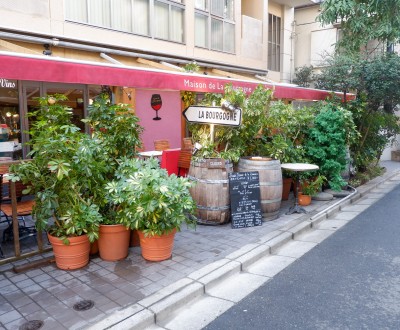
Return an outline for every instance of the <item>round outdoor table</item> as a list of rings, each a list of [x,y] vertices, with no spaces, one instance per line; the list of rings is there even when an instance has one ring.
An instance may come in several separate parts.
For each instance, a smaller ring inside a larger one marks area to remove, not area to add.
[[[305,163],[283,163],[282,165],[281,163],[281,168],[292,172],[301,172],[314,171],[320,169],[317,165]],[[298,199],[298,192],[300,183],[299,176],[297,176],[296,181],[295,201],[294,205],[290,207],[289,211],[285,214],[289,215],[295,213],[307,213],[307,211],[303,208],[299,206]]]
[[[154,150],[150,151],[147,151],[139,152],[138,155],[144,158],[158,157],[162,155],[162,151]]]

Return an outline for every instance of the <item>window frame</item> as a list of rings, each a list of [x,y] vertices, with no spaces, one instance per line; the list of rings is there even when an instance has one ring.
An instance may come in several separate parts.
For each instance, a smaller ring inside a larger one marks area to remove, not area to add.
[[[268,13],[268,52],[267,69],[273,71],[280,72],[281,68],[281,54],[282,32],[281,30],[282,26],[282,18],[271,13]],[[279,26],[277,26],[277,22],[279,22]]]
[[[95,27],[113,31],[146,37],[157,40],[163,40],[181,44],[185,44],[185,11],[186,9],[185,0],[148,0],[148,34],[144,34],[139,32],[134,31],[134,27],[133,23],[135,19],[134,10],[134,0],[130,0],[130,11],[131,22],[129,31],[117,28],[112,24],[116,21],[113,15],[113,0],[108,0],[110,9],[108,15],[109,15],[110,27],[96,24],[89,23],[89,18],[92,14],[89,0],[81,0],[86,8],[86,18],[82,20],[67,17],[68,8],[67,10],[68,1],[65,1],[64,16],[64,21],[77,23]],[[155,35],[155,15],[154,17],[156,1],[168,5],[168,39],[160,38]],[[181,34],[181,41],[173,40],[172,41],[174,21],[172,17],[173,7],[178,9],[182,13]]]
[[[194,2],[195,17],[196,19],[196,15],[200,15],[206,17],[207,23],[206,39],[205,42],[206,46],[201,46],[196,44],[196,35],[195,38],[195,47],[221,52],[232,54],[236,54],[235,29],[236,29],[235,14],[234,10],[235,6],[235,0],[227,0],[232,2],[232,6],[233,10],[232,19],[211,12],[212,10],[212,6],[211,2],[214,0],[205,0],[205,9],[197,8]],[[212,47],[213,36],[212,23],[213,20],[217,21],[222,22],[222,41],[221,39],[222,50],[215,47]],[[227,50],[225,40],[226,42],[226,27],[229,23],[233,28],[234,34],[233,32],[232,41],[233,45],[232,46],[233,51]],[[194,27],[196,34],[196,24]]]

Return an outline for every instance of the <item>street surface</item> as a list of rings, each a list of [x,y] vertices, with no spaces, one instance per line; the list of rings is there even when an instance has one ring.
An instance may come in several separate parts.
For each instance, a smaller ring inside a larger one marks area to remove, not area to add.
[[[308,329],[400,329],[400,185],[361,213],[357,217],[245,298],[224,313],[203,329],[209,330],[222,329]]]

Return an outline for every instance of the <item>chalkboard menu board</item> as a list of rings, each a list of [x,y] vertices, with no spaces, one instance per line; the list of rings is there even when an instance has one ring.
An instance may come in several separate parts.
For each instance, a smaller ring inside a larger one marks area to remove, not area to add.
[[[231,209],[231,220],[232,228],[242,228],[262,225],[262,215],[260,197],[259,173],[257,171],[253,172],[241,172],[229,173],[229,185]]]

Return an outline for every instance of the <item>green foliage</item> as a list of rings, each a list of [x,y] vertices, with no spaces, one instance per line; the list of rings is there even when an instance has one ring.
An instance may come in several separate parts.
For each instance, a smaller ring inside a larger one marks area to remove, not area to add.
[[[316,88],[333,91],[341,92],[345,94],[358,89],[361,82],[358,76],[359,72],[359,63],[360,59],[358,56],[340,55],[335,55],[333,56],[326,56],[324,66],[321,70],[320,74],[315,75],[316,84]]]
[[[321,5],[321,12],[317,19],[319,21],[325,25],[340,22],[343,36],[339,43],[340,47],[351,52],[359,52],[360,47],[366,45],[369,41],[376,40],[383,42],[385,44],[398,42],[400,38],[400,0],[361,0],[357,1],[339,0],[324,0]]]
[[[376,164],[378,161],[385,147],[394,143],[397,134],[400,134],[400,128],[397,116],[393,114],[387,113],[381,108],[376,111],[368,111],[366,108],[366,103],[358,99],[348,104],[349,109],[353,114],[354,121],[360,134],[359,138],[353,141],[350,145],[352,158],[353,158],[355,168],[359,171],[365,172],[371,164]]]
[[[47,230],[53,235],[61,238],[67,243],[67,237],[88,234],[89,240],[94,241],[98,236],[98,225],[101,220],[101,215],[98,207],[93,201],[92,196],[89,192],[89,188],[103,183],[103,174],[107,167],[107,160],[103,153],[98,141],[90,139],[88,135],[82,134],[76,126],[72,125],[70,121],[72,114],[71,108],[59,104],[67,98],[62,95],[55,95],[49,98],[44,97],[39,99],[40,108],[31,114],[36,119],[33,123],[29,132],[31,136],[31,154],[35,157],[30,161],[25,161],[20,164],[12,166],[11,170],[13,174],[12,181],[20,180],[29,186],[26,192],[35,195],[35,205],[33,212],[36,227],[41,230]]]
[[[262,140],[264,149],[263,154],[279,160],[283,163],[287,163],[302,162],[304,159],[304,147],[303,145],[305,134],[312,125],[314,118],[314,109],[305,107],[295,110],[292,105],[283,103],[282,101],[272,102],[270,107],[267,119],[267,124],[264,130],[261,139]]]
[[[212,140],[209,125],[195,124],[189,125],[193,140],[200,143],[203,147],[196,155],[195,158],[222,158],[237,162],[241,156],[253,155],[258,153],[262,147],[262,141],[256,139],[258,133],[266,124],[266,117],[270,100],[272,96],[272,92],[259,85],[251,95],[247,97],[241,88],[235,88],[230,84],[225,86],[225,95],[208,93],[204,97],[202,104],[209,106],[215,105],[219,106],[226,100],[238,108],[242,109],[242,123],[240,127],[215,125],[214,142]]]
[[[400,58],[398,54],[389,53],[381,56],[377,56],[371,59],[359,61],[359,73],[358,78],[360,82],[361,88],[358,89],[358,94],[364,94],[366,97],[368,108],[377,111],[381,106],[388,113],[392,113],[396,105],[400,103],[400,90],[398,87],[400,83]]]
[[[317,194],[321,189],[324,184],[327,180],[325,176],[321,175],[319,175],[315,178],[310,180],[307,180],[307,185],[305,181],[302,182],[302,185],[301,192],[305,195],[313,196]]]
[[[144,129],[138,124],[139,118],[132,113],[132,111],[127,104],[110,104],[110,100],[106,94],[100,94],[88,108],[88,117],[82,121],[89,124],[93,137],[101,141],[102,146],[104,150],[113,161],[120,157],[133,157],[137,155],[137,148],[142,146],[140,136]]]
[[[162,169],[155,163],[138,159],[130,159],[123,162],[116,174],[117,179],[107,184],[106,188],[108,193],[107,198],[110,204],[116,206],[116,220],[120,223],[128,225],[133,229],[137,229],[143,231],[146,236],[152,236],[170,232],[174,229],[180,230],[182,224],[185,223],[190,226],[195,226],[196,223],[193,215],[195,208],[195,204],[190,194],[189,189],[193,184],[188,179],[174,175],[169,176],[165,169]]]
[[[356,99],[347,103],[346,107],[352,112],[359,136],[350,144],[350,149],[356,170],[365,171],[368,164],[378,162],[384,148],[393,143],[395,136],[399,133],[400,127],[396,117],[393,113],[396,105],[400,103],[400,91],[398,87],[400,83],[400,57],[396,54],[387,54],[368,59],[360,57],[347,61],[348,57],[337,56],[335,61],[329,62],[332,66],[324,70],[319,78],[324,84],[317,86],[320,88],[337,89],[343,92],[352,90],[356,95]],[[335,72],[341,73],[335,77]]]
[[[67,243],[67,237],[88,234],[89,240],[94,242],[98,237],[98,228],[100,224],[111,220],[115,210],[107,205],[104,186],[111,179],[118,168],[121,157],[133,157],[136,153],[135,149],[140,143],[140,134],[143,130],[138,124],[138,119],[126,105],[111,105],[107,95],[102,94],[94,102],[89,111],[89,117],[84,121],[91,125],[92,137],[79,131],[79,128],[71,123],[72,110],[60,103],[67,98],[62,95],[57,95],[39,98],[40,109],[31,114],[35,119],[29,132],[31,136],[30,143],[32,160],[23,162],[10,168],[13,174],[12,180],[19,180],[28,185],[27,193],[34,194],[36,204],[33,211],[36,227],[41,230],[48,230],[50,234],[61,238]]]
[[[187,63],[187,64],[183,66],[183,68],[186,72],[190,72],[190,73],[194,72],[198,72],[200,68],[198,64],[197,65],[196,61],[191,61],[193,62]]]
[[[306,88],[310,87],[310,86],[314,79],[313,75],[313,71],[314,67],[311,65],[309,66],[305,65],[301,67],[297,67],[295,70],[295,76],[293,80],[293,83]]]
[[[351,114],[346,110],[331,103],[318,103],[319,112],[315,118],[314,125],[309,131],[305,144],[306,152],[306,156],[310,162],[319,166],[319,173],[326,177],[331,188],[335,190],[339,190],[346,184],[340,175],[344,171],[346,164],[346,149],[348,137],[354,135],[346,130],[354,128],[354,124],[347,123],[351,120]]]

